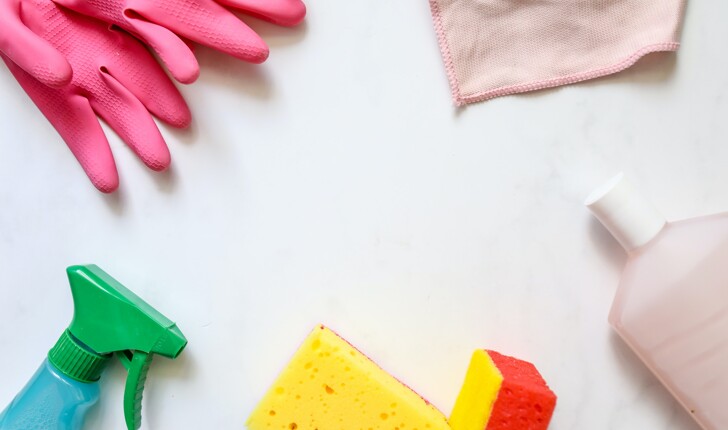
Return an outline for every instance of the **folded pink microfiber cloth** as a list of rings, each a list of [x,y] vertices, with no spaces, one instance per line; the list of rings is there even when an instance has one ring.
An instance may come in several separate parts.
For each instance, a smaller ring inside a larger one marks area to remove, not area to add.
[[[686,0],[430,0],[433,17],[455,104],[459,106],[501,96],[569,84],[616,73],[629,67],[645,54],[661,51],[676,51],[679,46],[679,30]]]

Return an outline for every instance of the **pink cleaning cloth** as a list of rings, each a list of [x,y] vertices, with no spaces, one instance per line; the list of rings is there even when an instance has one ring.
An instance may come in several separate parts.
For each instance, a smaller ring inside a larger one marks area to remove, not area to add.
[[[501,96],[569,84],[619,72],[629,67],[646,54],[661,51],[676,51],[679,46],[679,29],[684,10],[685,0],[430,0],[431,9],[455,104],[460,106]]]

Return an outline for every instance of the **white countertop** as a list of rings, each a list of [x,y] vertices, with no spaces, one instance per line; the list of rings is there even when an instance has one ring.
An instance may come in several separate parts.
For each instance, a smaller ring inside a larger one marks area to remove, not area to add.
[[[250,66],[203,48],[198,51],[203,70],[199,83],[183,89],[196,119],[188,132],[162,128],[174,157],[173,169],[165,174],[150,173],[114,135],[111,139],[121,177],[121,191],[108,197],[93,189],[69,151],[3,67],[0,71],[0,362],[0,408],[7,404],[33,373],[71,318],[72,306],[64,270],[67,265],[95,262],[179,324],[191,343],[178,361],[155,360],[145,394],[144,417],[148,429],[243,429],[244,420],[300,342],[317,322],[329,325],[448,414],[474,349],[485,347],[534,362],[559,397],[551,429],[698,429],[608,326],[606,318],[625,257],[619,246],[581,205],[588,192],[621,169],[671,220],[728,210],[728,57],[725,53],[727,2],[689,2],[680,53],[653,55],[622,74],[579,85],[489,101],[458,111],[453,108],[426,1],[342,2],[310,0],[307,24],[293,31],[253,22],[271,45],[271,59],[263,66]],[[104,376],[101,404],[89,414],[87,429],[122,429],[123,369],[118,363]]]

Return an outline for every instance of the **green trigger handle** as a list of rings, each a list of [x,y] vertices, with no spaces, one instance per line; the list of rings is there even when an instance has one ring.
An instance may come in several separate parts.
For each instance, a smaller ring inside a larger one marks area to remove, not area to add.
[[[121,362],[127,370],[128,374],[125,386],[124,399],[124,414],[128,430],[138,430],[141,425],[141,417],[143,392],[147,376],[153,357],[153,355],[138,351],[133,352],[128,351],[118,353]]]

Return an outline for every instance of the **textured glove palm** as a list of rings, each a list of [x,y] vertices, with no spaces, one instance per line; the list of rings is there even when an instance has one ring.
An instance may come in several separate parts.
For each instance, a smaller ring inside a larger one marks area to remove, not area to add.
[[[249,62],[262,63],[268,56],[268,48],[264,41],[249,27],[230,11],[226,7],[284,26],[292,26],[301,22],[307,10],[301,0],[205,0],[56,0],[57,3],[81,13],[115,25],[137,36],[153,49],[175,78],[182,83],[192,83],[199,75],[199,66],[191,50],[181,38],[185,38]]]
[[[119,179],[112,153],[96,115],[100,117],[128,144],[147,166],[154,170],[162,170],[170,165],[170,153],[150,113],[174,127],[185,127],[191,122],[190,112],[180,93],[144,46],[127,34],[113,29],[97,21],[60,7],[50,0],[0,0],[0,55],[22,87],[63,138],[95,186],[103,192],[112,192],[118,187]]]

